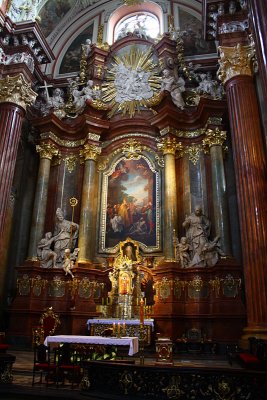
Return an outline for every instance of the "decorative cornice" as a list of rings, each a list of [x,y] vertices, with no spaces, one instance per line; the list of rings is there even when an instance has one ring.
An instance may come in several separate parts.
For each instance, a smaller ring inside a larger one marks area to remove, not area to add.
[[[163,155],[170,154],[175,155],[176,153],[177,152],[182,153],[183,151],[183,147],[181,143],[176,141],[176,138],[164,137],[166,138],[161,139],[160,143],[157,144],[158,149],[161,151],[162,151]]]
[[[72,140],[63,140],[59,138],[52,132],[46,132],[41,134],[41,139],[51,139],[57,144],[63,147],[70,148],[78,147],[83,146],[86,140],[87,139],[76,140],[78,141]],[[89,139],[89,134],[88,137]]]
[[[200,136],[204,134],[205,132],[205,128],[203,128],[191,131],[189,129],[188,131],[182,130],[178,130],[172,127],[168,126],[169,127],[166,127],[161,130],[160,131],[160,135],[163,136],[169,134],[169,133],[181,138],[195,138]]]
[[[84,157],[85,161],[88,160],[92,160],[96,161],[97,160],[97,156],[101,154],[101,148],[98,146],[86,143],[84,146],[84,150],[83,148],[80,152],[80,156],[83,157]]]
[[[21,107],[25,110],[30,105],[34,103],[37,96],[37,94],[31,89],[31,85],[27,82],[22,74],[18,74],[20,75],[12,76],[8,75],[2,79],[0,79],[0,103],[9,102],[13,103]]]
[[[45,158],[51,160],[54,156],[58,156],[59,155],[59,151],[56,147],[55,145],[48,143],[43,143],[41,144],[36,146],[36,149],[37,153],[40,153],[40,158]]]
[[[251,45],[243,46],[240,44],[235,45],[237,46],[231,47],[219,46],[219,52],[220,56],[219,63],[218,78],[225,84],[227,81],[235,76],[242,75],[253,76],[253,60],[255,57],[255,49],[252,43]]]

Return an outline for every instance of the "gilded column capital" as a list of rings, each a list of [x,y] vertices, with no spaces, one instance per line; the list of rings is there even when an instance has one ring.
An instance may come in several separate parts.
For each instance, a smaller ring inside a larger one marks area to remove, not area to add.
[[[55,156],[57,156],[59,155],[59,151],[56,147],[55,145],[48,143],[43,143],[41,144],[36,146],[36,150],[39,154],[40,152],[40,158],[46,158],[50,160]]]
[[[244,75],[253,76],[253,60],[255,57],[255,48],[253,44],[242,46],[241,44],[237,44],[237,45],[233,47],[219,46],[218,48],[220,57],[219,62],[218,78],[225,84],[228,80],[235,76]]]
[[[84,157],[85,161],[88,160],[92,160],[96,161],[97,157],[97,156],[101,154],[101,148],[98,146],[86,143],[84,146],[84,150],[83,148],[80,152],[80,156],[83,157]]]
[[[163,152],[163,155],[170,154],[171,154],[175,155],[177,151],[178,152],[182,153],[183,151],[183,147],[181,143],[182,142],[177,142],[176,138],[164,137],[166,138],[161,139],[160,143],[157,144],[158,151],[159,150]]]
[[[206,133],[206,137],[202,141],[204,148],[210,147],[218,145],[218,146],[222,146],[225,141],[227,136],[227,132],[226,131],[222,131],[217,127],[216,126],[215,130],[211,129],[207,129]]]
[[[33,104],[38,94],[31,89],[31,85],[27,82],[22,74],[14,76],[10,76],[8,75],[2,79],[0,79],[0,103],[9,102],[13,103],[21,107],[26,110],[27,106]]]

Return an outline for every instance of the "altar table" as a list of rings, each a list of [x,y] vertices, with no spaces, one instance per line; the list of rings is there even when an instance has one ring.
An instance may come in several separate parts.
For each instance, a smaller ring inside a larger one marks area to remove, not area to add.
[[[91,335],[97,335],[102,336],[105,330],[113,327],[113,324],[117,325],[120,324],[120,328],[125,327],[125,336],[134,337],[139,337],[140,329],[140,319],[129,319],[107,318],[94,318],[87,320],[87,325]],[[144,326],[145,344],[151,344],[151,335],[154,328],[154,319],[144,319]]]
[[[74,335],[57,335],[53,336],[47,336],[44,342],[46,346],[50,345],[63,343],[82,344],[93,344],[106,345],[125,346],[129,346],[129,350],[128,355],[132,356],[139,351],[138,342],[138,337],[122,337],[120,338],[112,337],[90,336]]]

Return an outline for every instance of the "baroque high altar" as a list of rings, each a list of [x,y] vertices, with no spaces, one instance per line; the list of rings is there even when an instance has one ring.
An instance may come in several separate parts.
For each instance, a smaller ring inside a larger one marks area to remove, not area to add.
[[[154,318],[155,330],[175,341],[192,329],[198,329],[202,336],[218,342],[233,342],[257,328],[263,334],[262,321],[255,321],[246,328],[246,311],[242,291],[247,273],[251,277],[250,245],[242,251],[243,264],[238,256],[241,246],[237,225],[243,233],[251,229],[242,212],[238,214],[236,197],[243,200],[244,214],[249,207],[240,191],[243,171],[233,176],[233,166],[243,154],[238,140],[237,111],[228,110],[227,104],[235,104],[242,90],[247,90],[247,96],[253,100],[256,92],[247,81],[252,78],[252,65],[255,60],[254,42],[245,29],[237,29],[241,44],[233,48],[231,40],[230,16],[221,17],[219,71],[208,71],[208,61],[198,64],[185,60],[182,35],[174,26],[174,20],[169,16],[167,31],[155,40],[150,38],[140,23],[131,31],[122,31],[112,46],[103,40],[103,26],[99,27],[97,43],[88,40],[82,45],[79,74],[60,81],[49,79],[35,61],[48,63],[53,57],[46,41],[39,35],[37,23],[29,23],[23,32],[15,23],[12,32],[10,19],[3,26],[0,60],[2,74],[1,99],[5,98],[6,113],[16,113],[18,131],[27,106],[27,128],[38,142],[30,150],[39,166],[34,195],[27,200],[32,209],[27,256],[17,268],[17,288],[9,307],[10,318],[9,335],[22,341],[30,341],[32,330],[44,308],[51,305],[60,315],[62,333],[85,334],[87,318],[99,317],[128,319],[139,318],[139,300],[144,297],[146,317]],[[250,107],[240,103],[238,119],[250,112]],[[257,124],[253,124],[248,138],[258,137]],[[37,73],[38,82],[32,90],[29,83]],[[240,8],[236,16],[241,22],[246,11]],[[16,42],[21,53],[13,53]],[[230,135],[229,120],[233,131],[234,139]],[[215,4],[210,12],[219,12]],[[250,191],[248,183],[244,190]]]

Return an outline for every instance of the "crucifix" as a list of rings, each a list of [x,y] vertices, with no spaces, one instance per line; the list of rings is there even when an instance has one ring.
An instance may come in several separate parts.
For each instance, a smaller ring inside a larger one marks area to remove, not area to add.
[[[43,88],[45,89],[45,91],[47,98],[47,102],[51,101],[50,100],[48,88],[51,87],[53,87],[53,85],[48,85],[46,81],[44,81],[44,86],[41,86],[39,87],[40,89]]]

